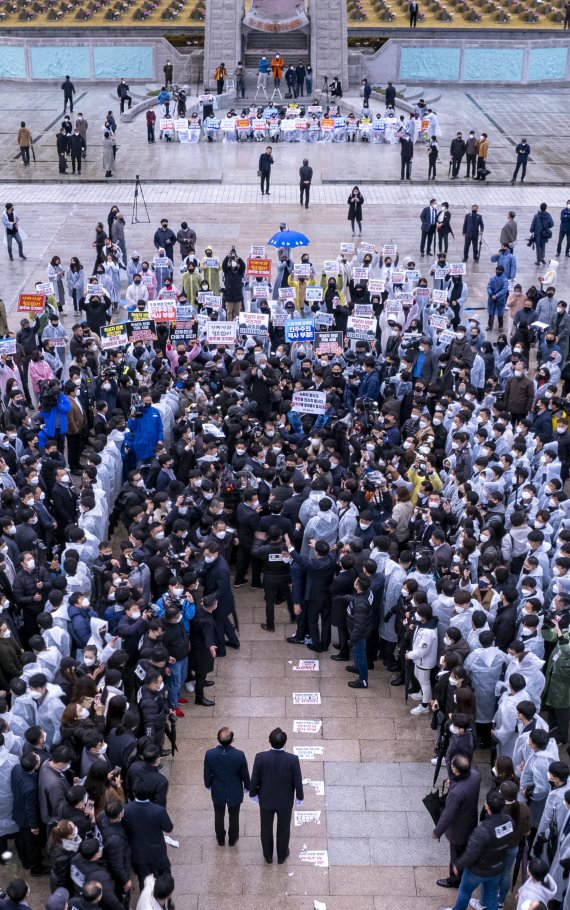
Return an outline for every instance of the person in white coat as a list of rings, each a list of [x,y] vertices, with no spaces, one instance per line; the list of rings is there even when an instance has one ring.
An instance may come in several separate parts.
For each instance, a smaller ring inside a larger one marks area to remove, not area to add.
[[[507,688],[501,696],[498,707],[493,719],[493,735],[497,743],[497,755],[512,757],[518,736],[518,717],[517,706],[519,702],[528,699],[528,694],[525,688],[525,679],[520,673],[513,673],[508,681]],[[503,685],[499,681],[498,688]]]
[[[554,898],[557,890],[556,885],[548,870],[548,864],[541,859],[533,858],[528,865],[528,870],[529,876],[519,890],[518,895],[517,910],[522,910],[523,907],[533,906],[535,901],[548,905],[550,900]]]
[[[19,829],[12,817],[13,805],[13,795],[11,785],[12,769],[19,764],[18,756],[10,753],[5,743],[5,736],[0,732],[0,855],[7,851],[7,836],[13,836]]]
[[[174,879],[170,873],[162,873],[155,878],[152,874],[147,876],[144,881],[144,886],[136,906],[136,910],[169,910],[169,908],[174,906],[172,902],[172,895],[174,892]]]
[[[552,789],[547,798],[544,810],[537,831],[532,851],[536,857],[542,859],[550,864],[550,873],[557,886],[557,899],[561,900],[566,884],[564,877],[564,871],[560,864],[560,848],[562,844],[562,833],[567,817],[565,798],[568,788],[568,778],[570,774],[570,768],[564,762],[556,761],[550,764],[548,770],[548,779]]]
[[[493,632],[483,632],[480,636],[480,647],[471,652],[466,658],[464,666],[471,673],[476,699],[476,721],[478,725],[490,725],[494,717],[496,700],[496,685],[508,663],[506,655],[495,646]]]
[[[517,704],[518,735],[515,744],[512,757],[515,773],[520,776],[526,762],[530,756],[531,751],[528,742],[530,734],[535,729],[549,730],[548,724],[537,712],[537,707],[531,700],[525,701],[520,700]],[[554,739],[550,739],[549,748],[557,750],[552,760],[558,759],[558,750]]]
[[[309,540],[325,540],[331,547],[337,544],[339,523],[338,518],[332,508],[333,503],[329,497],[325,496],[318,503],[319,512],[309,519],[305,527],[303,537],[301,549],[301,555],[307,557],[310,553]]]
[[[414,662],[414,673],[422,691],[416,698],[422,702],[411,711],[412,716],[419,716],[430,712],[430,704],[432,696],[431,679],[431,672],[437,664],[438,638],[437,633],[437,621],[433,616],[432,607],[428,604],[422,604],[416,608],[414,616],[414,630],[411,650],[406,653],[406,659]]]
[[[545,662],[532,652],[525,650],[524,644],[520,641],[515,641],[508,647],[508,653],[512,658],[511,662],[507,668],[505,676],[505,684],[515,674],[522,674],[526,683],[525,687],[529,698],[536,705],[541,705],[541,698],[546,682],[542,669]]]
[[[551,761],[547,750],[551,736],[547,731],[536,729],[529,735],[529,746],[531,753],[523,769],[520,782],[520,794],[525,797],[531,813],[531,828],[537,829],[550,791],[550,785],[548,777],[548,771]]]
[[[37,673],[29,679],[28,683],[31,696],[36,702],[38,725],[42,727],[46,735],[46,744],[49,749],[61,742],[60,722],[65,706],[61,699],[64,694],[63,690],[58,686],[47,682],[45,674]]]

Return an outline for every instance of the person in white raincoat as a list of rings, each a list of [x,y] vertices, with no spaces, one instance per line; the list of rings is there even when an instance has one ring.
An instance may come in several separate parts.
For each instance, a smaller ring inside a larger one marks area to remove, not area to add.
[[[37,714],[37,724],[42,727],[46,735],[46,744],[49,749],[61,742],[60,722],[65,706],[61,698],[65,694],[60,686],[48,683],[45,674],[38,673],[30,678],[28,685],[32,696],[36,702]]]
[[[10,753],[6,747],[4,735],[0,733],[0,854],[6,852],[7,848],[7,837],[16,833],[19,829],[12,817],[13,805],[13,797],[11,785],[11,779],[12,769],[19,764],[19,760],[17,756]]]
[[[476,720],[477,724],[491,724],[496,710],[496,685],[508,664],[507,656],[493,644],[494,640],[492,632],[483,632],[480,637],[480,647],[471,652],[466,658],[464,666],[471,673],[474,688],[477,694]]]
[[[308,557],[310,553],[309,540],[325,540],[331,547],[336,544],[338,537],[338,532],[339,524],[338,517],[332,509],[332,500],[325,496],[318,503],[319,512],[308,521],[305,527],[301,549],[301,555]]]
[[[505,676],[505,684],[513,674],[522,674],[526,683],[525,687],[529,698],[535,705],[540,706],[541,698],[546,682],[542,669],[545,662],[531,652],[525,652],[524,644],[516,640],[508,649],[508,654],[514,657],[507,668]]]
[[[507,688],[501,696],[498,707],[493,719],[493,734],[497,742],[497,756],[507,756],[512,758],[518,734],[517,703],[527,700],[528,694],[525,688],[525,679],[520,673],[513,673],[509,680]],[[499,681],[498,686],[502,685]]]

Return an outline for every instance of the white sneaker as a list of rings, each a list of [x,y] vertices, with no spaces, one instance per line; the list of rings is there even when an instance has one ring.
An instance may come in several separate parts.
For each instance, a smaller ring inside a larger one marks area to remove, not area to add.
[[[486,906],[480,901],[476,899],[472,898],[471,898],[470,902],[470,906],[475,910],[486,910]]]
[[[410,711],[411,715],[418,716],[431,713],[429,706],[425,706],[421,704]]]
[[[187,682],[186,684],[185,682],[185,687],[186,691],[190,693],[194,693],[195,689],[195,686],[193,682]]]
[[[435,766],[437,765],[438,759],[439,758],[435,757],[431,759],[431,764]]]
[[[417,701],[421,701],[422,699],[422,693],[418,693],[416,692],[414,693],[410,693],[408,697],[409,697],[409,699]]]

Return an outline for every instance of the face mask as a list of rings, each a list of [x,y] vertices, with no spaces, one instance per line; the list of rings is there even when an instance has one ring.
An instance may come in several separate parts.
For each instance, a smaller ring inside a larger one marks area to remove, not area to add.
[[[141,615],[140,611],[136,611],[130,614],[132,619],[136,620],[140,619]]]
[[[34,569],[36,564],[34,559],[26,561],[26,565],[27,569],[32,570]]]
[[[156,540],[160,540],[164,539],[165,535],[164,531],[160,531],[156,533],[155,538]]]
[[[565,433],[566,432],[566,428],[564,427],[557,427],[557,433],[561,435]]]
[[[532,635],[534,630],[530,628],[524,628],[521,630],[521,634],[523,637],[527,637]]]
[[[415,613],[414,614],[414,619],[418,622],[420,622],[422,618],[417,612]]]
[[[106,753],[108,747],[106,743],[98,750],[98,754],[103,755]]]
[[[64,474],[61,478],[61,482],[65,483],[69,483],[70,482],[70,478],[69,474]]]
[[[459,680],[455,679],[452,677],[450,677],[449,682],[453,687],[455,687],[459,685]]]
[[[210,564],[214,562],[216,558],[215,556],[208,556],[204,557],[205,564]]]
[[[451,724],[449,730],[450,728],[450,732],[454,734],[458,734],[459,733],[459,729],[456,725],[452,724]]]
[[[8,639],[11,637],[11,633],[10,630],[6,630],[2,635],[3,640],[4,639]]]
[[[532,493],[528,492],[523,492],[522,495],[522,499],[525,501],[530,501],[532,498]]]
[[[447,646],[451,646],[453,642],[452,641],[448,636],[445,636],[444,639],[444,644]]]
[[[82,721],[83,720],[87,719],[89,716],[89,710],[86,708],[81,708],[79,712],[79,717]]]
[[[32,698],[36,701],[38,701],[42,698],[42,693],[37,691],[33,691],[30,693]]]
[[[359,522],[359,525],[362,530],[366,530],[371,526],[367,523]]]
[[[95,663],[95,659],[93,658],[84,658],[83,662],[85,666],[90,667],[94,665]]]

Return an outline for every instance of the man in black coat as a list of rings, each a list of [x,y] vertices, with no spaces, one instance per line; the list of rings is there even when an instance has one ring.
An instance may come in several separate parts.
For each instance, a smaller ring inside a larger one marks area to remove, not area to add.
[[[290,584],[290,570],[291,558],[288,553],[282,533],[278,526],[272,526],[269,531],[269,539],[267,543],[260,540],[254,545],[253,553],[263,560],[263,580],[266,611],[266,621],[260,626],[264,631],[275,632],[275,620],[274,611],[276,602],[286,601],[292,622],[295,620]]]
[[[58,526],[58,538],[62,543],[65,539],[64,531],[67,525],[76,523],[78,510],[78,495],[71,486],[71,479],[67,468],[58,468],[55,473],[55,483],[52,492],[52,496],[53,514]]]
[[[516,637],[518,592],[514,586],[508,586],[500,593],[500,601],[498,605],[495,620],[492,627],[492,631],[495,637],[495,643],[497,647],[506,652],[508,647]]]
[[[451,779],[445,806],[432,834],[432,838],[439,840],[444,834],[449,843],[450,855],[449,878],[437,880],[437,885],[446,888],[458,888],[459,878],[453,869],[464,850],[468,841],[478,822],[478,803],[481,780],[480,773],[471,767],[471,760],[465,755],[456,755],[451,762]]]
[[[431,256],[432,246],[432,242],[435,250],[435,236],[437,220],[437,200],[431,199],[429,205],[423,208],[420,214],[421,230],[420,252],[421,256],[425,255],[427,240],[427,254]]]
[[[400,139],[401,169],[401,180],[411,180],[411,173],[414,150],[413,144],[408,133],[404,133]]]
[[[455,138],[451,141],[450,148],[450,155],[452,163],[452,168],[451,175],[452,179],[456,179],[458,176],[462,160],[466,151],[466,144],[462,137],[462,133],[458,132]]]
[[[71,155],[72,173],[75,174],[77,169],[77,173],[81,175],[81,166],[83,150],[83,140],[78,129],[75,129],[71,137],[70,141]]]
[[[138,877],[141,890],[144,886],[144,878],[150,874],[157,876],[170,871],[171,865],[168,857],[164,835],[173,831],[173,824],[165,808],[152,803],[149,798],[149,793],[144,784],[138,784],[134,801],[127,804],[124,811],[123,825],[127,834],[132,856],[132,867]]]
[[[272,155],[272,147],[268,146],[263,154],[261,154],[259,160],[258,168],[261,184],[261,193],[269,195],[269,191],[271,168],[274,162]]]
[[[309,207],[310,188],[313,175],[313,169],[309,165],[309,161],[305,158],[301,167],[299,170],[300,186],[300,204],[305,203],[305,208]]]
[[[140,691],[139,707],[144,735],[162,751],[164,742],[167,716],[163,674],[156,670],[149,670]]]
[[[215,705],[215,700],[204,697],[204,687],[215,684],[206,679],[208,673],[212,671],[217,650],[216,641],[216,628],[214,618],[214,614],[217,607],[217,600],[215,595],[211,594],[203,598],[202,604],[198,608],[195,616],[191,623],[190,632],[191,647],[190,656],[190,664],[195,676],[195,703],[208,707]]]
[[[354,583],[355,595],[351,599],[347,608],[347,628],[349,636],[349,645],[352,651],[353,665],[357,670],[359,675],[359,680],[350,680],[347,685],[352,688],[368,688],[368,660],[366,652],[366,640],[372,631],[373,627],[372,618],[372,604],[373,596],[370,590],[370,580],[363,576],[359,576]]]
[[[230,614],[235,614],[235,601],[231,587],[229,566],[220,552],[220,547],[218,543],[210,542],[204,550],[204,595],[214,594],[218,603],[214,618],[217,636],[217,656],[226,656],[226,638],[228,646],[236,649],[241,646],[234,627],[229,618]]]
[[[130,765],[127,776],[127,790],[129,794],[134,794],[140,784],[144,784],[149,793],[149,798],[153,803],[166,807],[169,781],[161,772],[160,765],[160,751],[157,746],[149,743],[143,748],[142,759],[137,759]]]
[[[254,761],[249,791],[251,799],[259,802],[260,809],[261,839],[263,854],[267,863],[272,864],[274,847],[273,826],[275,815],[277,816],[277,859],[279,864],[283,864],[289,854],[290,828],[294,797],[298,805],[302,804],[304,797],[301,769],[298,757],[283,751],[287,741],[287,734],[278,727],[269,734],[271,750],[257,754]]]
[[[71,81],[69,75],[66,75],[64,81],[61,86],[64,94],[64,113],[66,113],[68,102],[70,106],[70,113],[73,113],[73,95],[76,91],[74,85]]]
[[[38,568],[33,554],[27,551],[21,555],[21,568],[17,571],[13,586],[13,595],[15,604],[22,610],[23,624],[20,635],[23,643],[26,647],[29,638],[38,632],[36,617],[42,612],[52,586],[49,574],[46,569]]]
[[[237,255],[233,247],[230,254],[223,259],[222,266],[222,270],[224,277],[224,306],[226,310],[226,318],[230,321],[239,315],[243,302],[243,280],[245,273],[246,265],[243,259]]]
[[[97,837],[86,838],[80,845],[78,852],[73,856],[70,866],[70,876],[75,888],[75,893],[79,895],[85,883],[92,881],[98,881],[102,888],[101,906],[108,910],[123,910],[124,905],[116,895],[114,882],[111,874],[102,862],[103,850]]]
[[[482,217],[478,212],[478,205],[472,205],[470,214],[465,215],[462,233],[464,238],[464,249],[463,262],[467,262],[469,253],[470,246],[473,246],[473,257],[474,261],[479,261],[479,239],[482,235],[484,231],[484,223]]]
[[[103,843],[103,851],[102,858],[115,883],[115,894],[121,900],[131,891],[132,884],[130,876],[131,860],[131,851],[124,823],[124,804],[118,800],[110,800],[107,804],[104,811],[97,817],[97,827],[101,835]]]
[[[227,804],[229,817],[228,834],[229,846],[234,846],[239,838],[239,817],[244,791],[250,788],[250,777],[245,753],[232,746],[234,735],[230,728],[224,727],[217,732],[218,746],[207,751],[204,760],[204,779],[205,787],[210,790],[214,807],[216,839],[221,847],[225,844],[225,809]]]
[[[317,652],[328,650],[331,634],[331,618],[330,587],[335,574],[336,557],[326,541],[308,541],[314,555],[307,558],[302,556],[294,549],[288,536],[285,537],[286,544],[293,561],[307,572],[305,595],[305,599],[307,603],[307,622],[311,643],[306,646],[311,650]],[[321,629],[319,633],[319,618],[321,622]]]
[[[250,558],[256,531],[260,522],[259,503],[256,490],[249,488],[244,491],[243,500],[237,507],[236,514],[238,525],[238,532],[237,536],[239,543],[236,554],[236,570],[234,582],[234,587],[240,587],[246,584],[245,576],[251,560],[252,568],[252,587],[257,588],[261,587],[260,564],[259,560]]]
[[[42,874],[48,870],[42,865],[42,842],[40,829],[41,823],[38,787],[38,773],[41,763],[39,757],[31,752],[20,757],[20,765],[13,766],[11,777],[11,786],[13,798],[12,817],[20,829],[15,836],[15,841],[19,859],[24,868],[30,868],[34,875]]]

